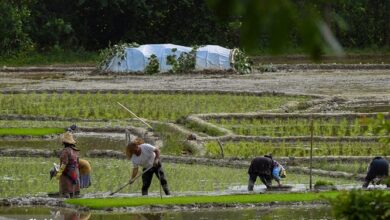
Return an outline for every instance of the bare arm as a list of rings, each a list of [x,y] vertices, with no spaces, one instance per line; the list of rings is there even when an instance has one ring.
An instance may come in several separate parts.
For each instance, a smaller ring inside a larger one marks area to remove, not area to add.
[[[157,165],[160,159],[160,150],[157,148],[155,148],[154,151],[155,154],[154,165]]]
[[[132,173],[130,181],[131,183],[133,179],[137,176],[138,172],[138,167],[135,168],[134,167]]]

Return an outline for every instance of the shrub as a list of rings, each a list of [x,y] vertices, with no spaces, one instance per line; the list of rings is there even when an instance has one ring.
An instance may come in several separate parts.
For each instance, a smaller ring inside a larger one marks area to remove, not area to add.
[[[358,190],[353,190],[351,191],[342,193],[335,198],[330,200],[332,206],[333,212],[336,218],[353,219],[353,220],[360,219],[368,220],[369,219],[390,219],[390,197],[388,192],[384,191],[370,191],[370,192]]]

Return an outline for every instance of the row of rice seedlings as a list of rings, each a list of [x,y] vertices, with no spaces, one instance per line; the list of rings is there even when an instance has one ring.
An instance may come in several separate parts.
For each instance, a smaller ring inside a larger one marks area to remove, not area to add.
[[[35,136],[54,135],[62,133],[65,130],[61,128],[0,128],[0,136],[11,135],[22,135]]]
[[[75,124],[79,127],[98,128],[114,128],[118,127],[123,128],[130,126],[139,127],[147,127],[143,123],[138,120],[131,120],[133,121],[125,120],[120,120],[98,121],[55,121],[25,120],[0,120],[0,127],[3,128],[64,128],[68,128],[71,124]]]
[[[75,138],[77,142],[77,146],[80,150],[80,155],[86,155],[87,152],[91,150],[114,150],[124,152],[125,143],[124,134],[123,139],[111,138],[84,137],[77,137],[76,133]],[[19,140],[13,139],[6,139],[0,141],[0,149],[30,149],[49,150],[53,151],[63,149],[63,144],[62,146],[59,136],[58,138],[48,139],[23,139]]]
[[[83,94],[58,93],[28,94],[0,94],[0,113],[5,114],[36,115],[42,115],[62,117],[88,118],[93,119],[118,119],[129,118],[129,114],[115,103],[120,102],[125,105],[140,117],[156,120],[175,120],[190,114],[199,113],[240,112],[258,111],[277,108],[289,101],[304,101],[310,99],[305,97],[272,96],[268,96],[220,94],[171,94],[137,93],[130,92],[113,94],[109,93]]]
[[[243,119],[239,120],[235,119],[228,120],[224,119],[218,120],[213,119],[210,122],[230,130],[239,135],[254,136],[269,136],[273,137],[290,136],[308,136],[311,132],[311,121],[304,119],[285,119],[287,120],[279,119],[271,120]],[[373,136],[373,127],[371,124],[363,125],[360,119],[350,120],[344,119],[337,121],[333,119],[328,120],[318,119],[313,120],[313,134],[316,136]]]
[[[247,142],[244,141],[240,142],[227,142],[223,144],[224,148],[224,155],[229,157],[252,158],[271,153],[275,156],[283,156],[306,157],[310,156],[310,143],[306,142],[284,142],[280,143],[264,142]],[[313,152],[314,156],[360,156],[383,155],[390,155],[390,149],[381,145],[380,143],[372,142],[360,142],[315,142],[313,145]],[[206,151],[206,156],[213,157],[218,157],[221,155],[221,151],[220,147],[216,141],[211,141],[204,144]]]
[[[55,179],[49,180],[49,170],[52,166],[53,162],[58,162],[58,158],[18,158],[0,157],[0,197],[8,197],[32,195],[43,195],[49,192],[54,192],[58,191],[58,181]],[[229,168],[214,166],[194,165],[163,163],[164,169],[169,186],[173,194],[179,194],[183,192],[208,191],[219,191],[228,190],[233,187],[240,187],[245,191],[248,177],[246,168]],[[129,161],[125,160],[103,159],[97,159],[87,158],[90,162],[93,170],[92,175],[92,186],[82,190],[82,194],[89,193],[99,193],[113,191],[123,185],[128,181],[132,167]],[[294,174],[290,173],[283,183],[295,184],[300,183],[308,184],[309,179],[307,175]],[[139,178],[133,185],[124,189],[121,193],[135,193],[140,194],[142,182]],[[336,184],[344,184],[351,183],[351,180],[328,178],[314,176],[313,179],[323,179],[334,182]],[[159,184],[157,178],[154,178],[150,189],[151,193],[159,193]],[[261,184],[259,180],[256,184]]]
[[[321,162],[316,162],[312,164],[312,165],[314,169],[318,169],[330,171],[340,171],[355,174],[364,174],[367,172],[368,166],[369,164],[365,162],[333,162],[319,161]],[[309,163],[301,163],[300,166],[304,166],[309,167]]]

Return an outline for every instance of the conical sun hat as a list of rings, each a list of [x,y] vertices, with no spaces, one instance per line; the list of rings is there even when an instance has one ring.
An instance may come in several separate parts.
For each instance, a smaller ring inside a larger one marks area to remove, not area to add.
[[[63,134],[61,138],[62,142],[65,143],[72,144],[76,144],[76,142],[73,137],[73,135],[69,132],[67,132]]]

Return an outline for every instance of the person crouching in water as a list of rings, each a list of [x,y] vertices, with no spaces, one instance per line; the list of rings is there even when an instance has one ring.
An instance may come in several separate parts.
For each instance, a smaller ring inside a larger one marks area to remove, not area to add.
[[[55,177],[59,180],[59,189],[60,197],[71,198],[80,195],[80,182],[78,154],[79,149],[75,146],[76,142],[73,138],[72,134],[69,132],[67,132],[62,135],[62,142],[64,146],[63,150],[61,151],[60,158],[60,167]]]
[[[160,150],[152,145],[150,144],[144,143],[143,139],[138,138],[126,146],[126,155],[132,162],[134,167],[129,182],[131,185],[134,181],[134,179],[137,175],[139,166],[143,168],[144,173],[142,175],[143,186],[142,187],[142,195],[148,195],[148,190],[151,184],[152,178],[154,173],[159,179],[160,183],[166,195],[170,195],[170,190],[169,192],[167,181],[164,174],[161,163],[160,158]]]
[[[367,174],[365,178],[365,181],[362,187],[365,188],[366,188],[369,186],[370,182],[373,182],[375,178],[380,178],[378,179],[383,180],[389,176],[389,162],[385,159],[381,157],[375,157],[371,162],[368,168],[368,170]],[[387,182],[387,187],[390,187],[390,186]]]
[[[281,178],[285,178],[286,176],[286,172],[282,165],[272,159],[272,156],[268,155],[263,156],[265,157],[257,157],[252,160],[250,166],[248,170],[249,177],[248,186],[248,191],[253,191],[254,185],[256,181],[257,177],[259,177],[263,184],[269,189],[272,185],[272,179],[273,179],[277,182],[279,187],[281,187]]]

